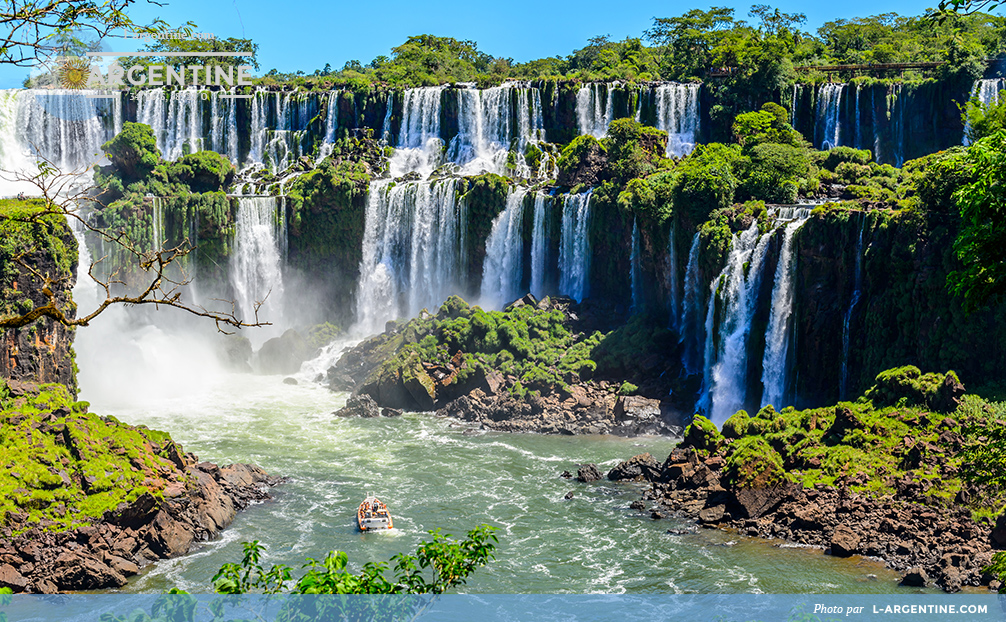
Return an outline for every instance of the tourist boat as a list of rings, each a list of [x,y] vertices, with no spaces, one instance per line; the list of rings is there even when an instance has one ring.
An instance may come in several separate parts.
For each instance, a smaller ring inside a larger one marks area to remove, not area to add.
[[[358,522],[360,530],[364,532],[385,529],[389,529],[393,528],[393,522],[386,505],[373,495],[368,495],[358,508]]]

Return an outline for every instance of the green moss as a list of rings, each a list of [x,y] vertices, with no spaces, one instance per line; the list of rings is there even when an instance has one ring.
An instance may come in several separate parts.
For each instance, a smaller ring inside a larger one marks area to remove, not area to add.
[[[146,492],[158,495],[166,484],[164,475],[176,469],[162,454],[172,445],[168,434],[128,426],[111,417],[102,418],[86,412],[87,403],[74,402],[63,385],[40,385],[38,394],[12,398],[4,389],[0,403],[0,463],[4,467],[0,472],[0,524],[14,528],[15,534],[37,525],[55,531],[69,529],[100,517],[123,501],[129,501]]]
[[[751,420],[746,411],[740,410],[729,418],[722,426],[722,433],[725,438],[732,439],[743,437],[747,430]]]
[[[695,415],[691,423],[684,431],[683,447],[690,447],[705,452],[715,452],[724,444],[725,440],[723,436],[716,427],[714,423],[707,418],[701,415]]]
[[[618,390],[618,394],[624,396],[631,395],[638,390],[638,386],[627,381],[626,381],[621,384]]]
[[[779,453],[763,438],[755,436],[742,438],[731,445],[728,453],[724,471],[727,481],[737,488],[763,488],[776,486],[790,480],[783,468],[783,460]]]

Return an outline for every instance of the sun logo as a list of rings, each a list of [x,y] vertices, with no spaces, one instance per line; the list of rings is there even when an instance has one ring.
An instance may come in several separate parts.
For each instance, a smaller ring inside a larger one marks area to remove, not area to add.
[[[68,89],[85,89],[87,85],[90,73],[90,64],[88,60],[80,57],[71,57],[59,61],[58,71],[59,83],[61,87]]]

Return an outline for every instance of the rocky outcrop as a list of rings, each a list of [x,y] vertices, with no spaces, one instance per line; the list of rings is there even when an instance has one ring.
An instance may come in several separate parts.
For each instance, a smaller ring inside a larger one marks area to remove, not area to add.
[[[381,409],[373,399],[368,395],[359,395],[350,397],[345,406],[332,414],[338,417],[352,417],[373,418],[381,416]]]
[[[258,371],[264,374],[292,374],[299,371],[301,364],[317,355],[318,349],[314,346],[294,329],[289,329],[280,336],[266,341],[257,353],[257,359]]]
[[[573,435],[580,434],[612,434],[626,436],[649,434],[678,435],[683,428],[674,414],[660,414],[659,401],[649,400],[657,405],[656,414],[649,413],[644,419],[616,416],[616,404],[621,401],[615,394],[616,387],[601,382],[598,386],[584,385],[572,387],[569,393],[535,397],[519,400],[504,391],[488,396],[481,388],[454,400],[435,412],[437,416],[448,417],[477,424],[482,429],[512,432],[530,432]]]
[[[269,498],[267,488],[281,481],[254,465],[237,464],[222,467],[206,462],[197,463],[191,454],[185,454],[184,461],[185,484],[170,485],[157,496],[146,493],[106,513],[101,519],[75,529],[54,533],[42,527],[35,527],[11,537],[9,527],[3,530],[7,535],[0,540],[0,587],[8,587],[17,592],[37,593],[105,589],[121,587],[145,566],[155,561],[184,555],[200,542],[209,540],[232,522],[237,512],[254,502]]]
[[[77,243],[63,216],[54,215],[41,217],[29,224],[10,221],[0,215],[0,316],[17,316],[51,304],[69,319],[75,318],[76,308],[71,298],[77,263]],[[0,378],[31,383],[59,383],[66,386],[72,394],[76,394],[76,380],[72,350],[74,331],[46,316],[19,328],[0,329]],[[27,210],[42,206],[41,201],[26,201],[21,205]]]
[[[854,479],[842,479],[837,486],[818,485],[808,489],[793,484],[764,488],[741,488],[731,484],[725,476],[723,459],[719,456],[704,457],[695,449],[675,449],[656,475],[648,475],[653,487],[644,497],[669,512],[690,517],[707,526],[733,529],[745,535],[779,539],[822,548],[832,555],[843,557],[858,555],[883,559],[889,567],[904,572],[902,585],[921,586],[932,583],[949,592],[955,592],[966,586],[988,585],[990,577],[981,570],[992,559],[991,525],[984,521],[975,521],[966,507],[935,507],[921,495],[921,487],[902,486],[896,494],[876,496],[851,490]]]

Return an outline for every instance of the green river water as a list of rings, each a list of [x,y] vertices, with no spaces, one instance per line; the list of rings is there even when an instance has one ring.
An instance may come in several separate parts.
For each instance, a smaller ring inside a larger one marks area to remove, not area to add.
[[[302,379],[298,386],[282,384],[282,377],[234,374],[172,363],[145,386],[142,375],[129,373],[145,356],[158,351],[170,362],[165,343],[133,352],[115,367],[106,360],[81,369],[81,398],[91,401],[91,411],[166,431],[201,459],[219,463],[252,462],[290,480],[274,489],[274,499],[245,509],[223,536],[182,558],[156,563],[130,582],[125,592],[161,592],[175,586],[194,592],[211,591],[210,578],[223,563],[241,560],[241,541],[258,540],[268,547],[265,563],[284,563],[298,568],[309,557],[321,559],[331,549],[345,550],[355,566],[411,550],[435,527],[459,536],[481,522],[497,526],[500,543],[496,561],[479,571],[462,591],[486,593],[672,593],[742,592],[765,593],[897,593],[897,576],[874,560],[833,558],[820,551],[703,529],[677,536],[667,530],[688,528],[690,522],[676,519],[655,520],[628,507],[642,493],[642,486],[602,481],[586,485],[558,476],[580,463],[595,462],[603,471],[634,455],[647,451],[662,461],[674,445],[675,439],[528,435],[467,430],[455,422],[417,413],[389,419],[344,419],[331,416],[348,398]],[[360,534],[354,526],[355,508],[369,491],[388,502],[397,528],[386,533]],[[87,338],[80,340],[80,349],[89,349]]]

